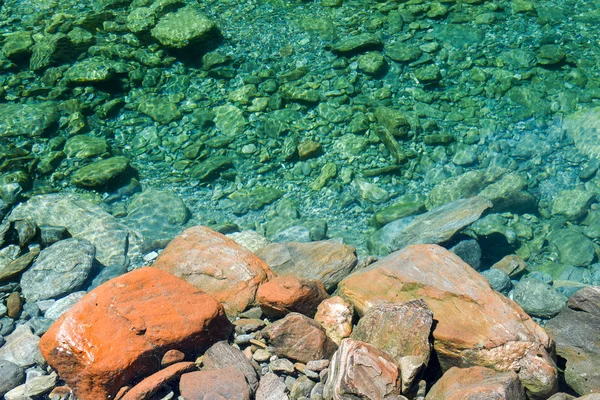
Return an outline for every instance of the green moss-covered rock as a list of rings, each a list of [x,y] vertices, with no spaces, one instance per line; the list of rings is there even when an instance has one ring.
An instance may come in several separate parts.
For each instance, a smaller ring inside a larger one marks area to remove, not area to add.
[[[177,48],[183,48],[198,41],[206,39],[210,32],[216,28],[216,24],[203,14],[199,8],[195,6],[188,6],[168,14],[161,18],[156,25],[151,31],[153,37],[159,41],[162,45]]]
[[[32,37],[31,32],[24,31],[22,32],[17,32],[13,33],[6,37],[5,41],[2,47],[2,52],[6,58],[13,60],[19,60],[25,57],[28,57],[31,53],[31,49],[34,43]]]
[[[368,33],[361,34],[345,38],[335,43],[332,47],[332,51],[340,54],[344,54],[368,50],[371,49],[381,47],[383,43],[381,39],[377,36],[373,34]]]
[[[125,173],[129,166],[129,159],[123,156],[119,156],[106,159],[92,163],[76,171],[72,177],[72,183],[78,186],[86,188],[100,188],[112,183],[122,176]]]
[[[280,92],[284,99],[303,103],[312,104],[317,104],[320,100],[320,92],[316,90],[299,86],[289,84],[285,84],[280,87]]]
[[[522,307],[524,311],[533,316],[544,318],[550,318],[556,315],[566,307],[567,303],[567,298],[560,292],[549,285],[536,279],[522,279],[514,288],[513,299]]]
[[[247,121],[242,110],[239,108],[231,104],[224,105],[213,108],[214,116],[214,122],[216,126],[224,135],[233,136],[242,132],[247,125]]]
[[[549,242],[557,248],[561,263],[574,266],[589,266],[593,261],[595,254],[595,247],[593,242],[583,234],[572,228],[554,230],[548,237]]]
[[[228,196],[235,203],[234,212],[238,214],[242,214],[246,213],[250,210],[258,210],[264,206],[273,202],[278,199],[283,195],[283,191],[279,189],[271,187],[258,187],[252,190],[239,190]]]
[[[339,153],[340,156],[344,158],[348,158],[360,156],[364,151],[368,145],[368,141],[365,137],[352,134],[347,134],[342,136],[336,140],[333,146],[334,150]]]
[[[425,202],[426,196],[419,194],[408,194],[400,197],[397,200],[393,205],[376,212],[374,215],[374,221],[377,228],[379,228],[391,222],[402,218],[421,213],[426,211]]]
[[[167,124],[175,120],[180,119],[182,115],[178,108],[178,106],[167,99],[167,98],[159,96],[147,96],[142,99],[138,107],[138,111],[142,112],[161,124]]]
[[[478,170],[474,171],[469,171],[463,174],[443,181],[437,184],[431,191],[428,197],[428,207],[433,208],[460,198],[465,198],[473,196],[480,192],[485,187],[485,174],[481,171]]]
[[[493,212],[513,212],[517,213],[530,212],[534,211],[537,203],[535,199],[527,190],[527,182],[526,178],[516,173],[511,172],[504,175],[499,179],[495,181],[482,190],[479,194],[491,200],[494,205]]]
[[[321,189],[326,186],[326,185],[329,180],[337,175],[337,168],[336,164],[332,163],[326,163],[323,167],[319,175],[311,185],[311,189],[316,191]]]
[[[417,68],[415,71],[415,78],[421,82],[426,84],[436,82],[440,80],[442,76],[441,75],[441,70],[437,65],[431,64],[432,65],[427,65],[423,67]]]
[[[233,164],[230,158],[225,156],[212,156],[191,168],[190,173],[193,177],[197,178],[202,181],[206,181],[211,180],[217,177],[219,173],[233,166]]]
[[[360,56],[358,59],[358,68],[365,73],[371,75],[375,75],[381,72],[385,69],[386,63],[384,58],[381,53],[373,51]]]
[[[98,156],[108,151],[108,146],[106,140],[101,138],[83,135],[79,135],[70,138],[65,145],[64,152],[70,157],[82,158],[83,159]]]
[[[402,111],[387,107],[380,106],[375,109],[375,116],[377,120],[393,137],[402,139],[407,138],[410,127],[410,125],[406,116]]]
[[[59,114],[56,104],[52,102],[44,102],[40,103],[18,104],[0,104],[0,137],[5,136],[17,136],[28,137],[39,136],[47,132],[56,125],[59,119]]]
[[[54,65],[58,64],[73,57],[77,50],[73,45],[71,41],[67,35],[63,33],[58,33],[54,34],[47,34],[36,39],[32,49],[32,55],[30,59],[30,68],[35,71]]]
[[[576,190],[564,190],[559,192],[552,202],[551,207],[551,213],[554,215],[561,215],[572,221],[582,219],[587,215],[590,205],[596,198],[595,194],[584,190],[574,189]]]
[[[130,31],[134,33],[138,33],[150,30],[155,25],[156,21],[156,12],[154,8],[148,7],[139,7],[132,10],[127,17],[127,27]]]
[[[385,54],[389,57],[394,61],[399,62],[406,62],[413,61],[419,58],[422,53],[420,49],[416,46],[398,42],[385,47]]]
[[[566,56],[566,53],[560,46],[552,44],[547,44],[540,47],[538,55],[538,63],[542,65],[550,65],[557,64],[565,60]]]
[[[89,85],[107,81],[113,78],[115,71],[114,62],[100,57],[92,57],[76,63],[71,66],[65,73],[65,78],[68,84],[75,85]]]
[[[356,180],[355,184],[358,189],[360,195],[362,199],[375,204],[380,204],[386,202],[390,198],[390,194],[386,190],[375,184],[360,180]]]

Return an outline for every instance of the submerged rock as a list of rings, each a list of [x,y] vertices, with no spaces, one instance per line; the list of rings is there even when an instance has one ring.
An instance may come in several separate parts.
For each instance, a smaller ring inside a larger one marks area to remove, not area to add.
[[[86,188],[99,188],[115,182],[125,174],[129,167],[129,159],[122,156],[117,156],[95,162],[79,169],[73,174],[71,181],[75,185]]]
[[[14,136],[23,137],[33,137],[42,135],[49,132],[58,123],[59,115],[57,107],[54,102],[45,102],[41,103],[17,104],[0,104],[0,137],[10,137]]]
[[[177,48],[182,48],[195,43],[199,40],[205,39],[210,32],[216,28],[216,24],[201,12],[200,8],[196,6],[188,6],[168,14],[161,18],[153,29],[151,30],[152,36],[165,46]]]

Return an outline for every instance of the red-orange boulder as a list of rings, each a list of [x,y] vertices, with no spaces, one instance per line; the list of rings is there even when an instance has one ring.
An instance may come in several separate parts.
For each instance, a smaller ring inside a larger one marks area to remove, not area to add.
[[[112,399],[122,386],[133,383],[157,371],[163,354],[170,349],[177,349],[187,354],[195,354],[217,341],[228,337],[232,329],[222,306],[210,295],[203,292],[179,278],[158,269],[149,267],[139,269],[106,282],[86,295],[54,323],[40,341],[40,348],[44,357],[74,391],[80,400]]]
[[[283,276],[277,277],[261,285],[257,291],[256,302],[261,308],[264,314],[270,317],[279,317],[292,312],[297,312],[310,317],[314,316],[320,303],[329,297],[323,285],[320,281],[313,279],[304,279],[291,276]]]
[[[204,226],[197,226],[187,229],[170,242],[155,262],[153,266],[171,273],[184,279],[196,287],[211,294],[224,305],[228,315],[234,316],[243,311],[253,302],[259,285],[271,278],[273,274],[265,262],[257,256],[227,237]]]
[[[374,305],[385,301],[399,303],[414,299],[422,298],[433,312],[434,318],[437,322],[433,331],[434,347],[442,368],[446,370],[453,366],[461,367],[486,366],[499,371],[516,371],[530,398],[547,398],[557,390],[557,371],[551,357],[553,343],[547,333],[532,320],[516,303],[491,289],[488,281],[453,253],[437,245],[413,245],[396,252],[364,269],[356,272],[341,282],[339,286],[339,294],[349,300],[361,315]]]

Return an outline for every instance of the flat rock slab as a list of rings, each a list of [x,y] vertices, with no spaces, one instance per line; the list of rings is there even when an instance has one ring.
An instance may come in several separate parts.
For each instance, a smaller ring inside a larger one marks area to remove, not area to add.
[[[245,310],[254,300],[258,286],[274,275],[263,260],[224,235],[203,226],[197,226],[187,229],[175,238],[163,251],[154,264],[155,267],[169,272],[184,279],[196,287],[211,294],[224,305],[228,315],[234,316]]]
[[[144,379],[127,392],[120,400],[144,400],[148,399],[164,385],[178,378],[183,374],[196,370],[198,366],[193,362],[180,362],[169,366]]]
[[[436,382],[427,394],[425,400],[453,400],[476,399],[497,399],[526,400],[525,393],[523,389],[516,373],[511,371],[501,373],[485,367],[473,367],[465,369],[453,367],[444,374],[441,379]]]
[[[87,279],[92,269],[95,253],[95,247],[86,240],[71,238],[57,242],[41,251],[38,257],[31,267],[23,273],[20,283],[24,297],[31,302],[61,297],[68,294],[81,287]]]
[[[406,217],[389,223],[379,230],[369,239],[368,244],[370,251],[374,254],[385,255],[413,244],[438,244],[448,241],[459,231],[479,219],[484,211],[492,207],[492,203],[484,197],[476,196],[466,199],[456,200],[433,209],[426,213],[415,216]]]
[[[39,226],[54,226],[65,227],[73,238],[84,239],[93,244],[96,250],[96,259],[105,266],[114,265],[126,265],[129,258],[139,255],[139,248],[142,242],[141,236],[120,223],[100,206],[72,195],[50,194],[33,197],[26,202],[16,206],[7,218],[8,222],[14,222],[20,220],[28,220]]]
[[[356,251],[354,247],[332,241],[317,241],[319,242],[302,243],[294,242],[274,243],[262,248],[256,252],[278,276],[291,275],[302,278],[321,280],[327,291],[332,291],[343,278],[350,274],[357,264]]]
[[[492,290],[486,279],[480,275],[453,253],[437,245],[414,245],[394,253],[364,269],[356,272],[341,282],[339,286],[339,295],[348,299],[362,316],[371,308],[382,302],[401,302],[422,298],[432,311],[437,322],[433,331],[434,347],[442,368],[446,370],[453,366],[466,367],[481,365],[491,366],[498,371],[517,370],[521,381],[533,397],[542,397],[554,393],[557,385],[557,371],[549,354],[552,344],[550,337],[513,301]]]
[[[40,348],[45,359],[73,389],[80,400],[113,398],[121,387],[158,370],[162,356],[167,350],[176,349],[189,354],[195,354],[218,340],[227,338],[232,328],[221,305],[212,297],[179,278],[155,268],[145,267],[106,282],[89,293],[55,322],[41,339]]]

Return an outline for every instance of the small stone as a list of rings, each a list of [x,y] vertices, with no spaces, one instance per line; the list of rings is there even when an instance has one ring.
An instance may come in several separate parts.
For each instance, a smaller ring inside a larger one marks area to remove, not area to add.
[[[214,371],[200,371],[187,373],[182,375],[179,383],[179,387],[182,397],[186,399],[207,399],[211,398],[215,399],[250,400],[250,390],[246,382],[244,375],[238,370],[232,367]]]
[[[204,353],[203,360],[203,370],[210,370],[221,371],[229,368],[233,368],[243,373],[250,389],[251,393],[254,393],[258,387],[258,379],[255,370],[253,366],[240,349],[230,345],[225,341],[219,341],[212,346]]]
[[[32,333],[29,327],[23,325],[16,328],[11,334],[6,337],[6,342],[0,349],[0,358],[11,362],[21,367],[28,367],[38,362],[41,358],[38,347],[40,338]]]
[[[481,273],[488,281],[493,289],[497,291],[506,295],[512,288],[512,283],[509,276],[504,272],[494,268],[490,268],[489,270],[482,271]]]
[[[365,73],[369,75],[376,75],[380,73],[385,69],[386,65],[385,59],[381,53],[377,52],[369,52],[358,57],[358,68]]]
[[[352,322],[354,313],[354,309],[350,303],[339,296],[335,296],[325,300],[320,304],[315,315],[315,320],[320,323],[325,330],[329,338],[339,345],[344,338],[349,337],[352,331]]]
[[[174,349],[169,349],[163,356],[161,360],[161,366],[166,367],[172,365],[176,363],[181,362],[185,359],[185,354],[182,352],[178,350]]]
[[[86,135],[78,135],[68,139],[64,148],[65,153],[70,157],[74,157],[83,159],[98,156],[108,151],[108,145],[105,139]]]
[[[289,398],[286,393],[287,393],[287,388],[285,384],[281,381],[277,375],[271,372],[268,372],[261,378],[258,390],[257,390],[255,398],[257,400],[289,400]]]
[[[552,202],[551,207],[551,213],[554,215],[562,215],[571,221],[575,221],[581,219],[587,215],[590,205],[596,198],[595,194],[587,191],[575,189],[577,190],[564,190],[559,192]]]
[[[290,374],[294,373],[295,369],[294,365],[290,360],[283,358],[278,358],[278,359],[271,361],[270,366],[271,371],[276,372],[281,372],[285,373]]]
[[[56,371],[51,373],[52,374],[39,376],[27,380],[25,384],[25,388],[24,395],[30,397],[39,396],[52,390],[56,384],[58,375],[57,377]]]
[[[63,314],[66,312],[83,297],[87,293],[84,291],[79,291],[70,294],[54,302],[44,313],[44,317],[49,319],[56,320]]]
[[[340,54],[345,54],[354,52],[358,52],[366,50],[380,47],[383,43],[381,39],[375,35],[369,33],[365,33],[354,36],[348,37],[339,41],[332,46],[332,52]]]
[[[179,362],[172,365],[168,366],[145,378],[125,393],[125,395],[121,397],[119,395],[115,396],[121,400],[142,400],[152,398],[154,394],[160,390],[164,386],[180,377],[183,374],[197,369],[196,363],[190,362]]]
[[[299,158],[302,160],[305,160],[311,158],[316,157],[321,154],[322,150],[322,145],[318,142],[311,140],[307,140],[299,144],[297,149]]]
[[[327,358],[323,360],[313,360],[309,361],[306,365],[306,368],[312,371],[319,372],[329,367],[330,362]]]
[[[77,170],[73,175],[71,180],[74,185],[86,188],[96,188],[105,186],[121,178],[127,170],[129,166],[129,159],[121,155],[92,163]]]
[[[13,319],[18,319],[21,314],[23,303],[19,293],[17,292],[13,292],[6,298],[7,316]]]
[[[140,102],[138,108],[139,111],[147,115],[157,122],[166,125],[173,121],[180,119],[182,116],[178,106],[165,97],[157,96],[143,98]]]
[[[199,7],[193,6],[187,6],[166,15],[159,20],[155,27],[151,30],[152,36],[165,46],[177,48],[184,48],[206,38],[210,32],[216,28],[215,23],[206,17],[201,11]]]
[[[527,269],[527,265],[523,259],[517,255],[507,255],[497,262],[491,267],[499,270],[503,272],[510,277],[513,278],[517,277],[523,273]]]
[[[260,363],[268,361],[271,357],[272,356],[271,354],[268,350],[264,349],[257,349],[253,354],[253,360]]]
[[[337,175],[337,168],[336,164],[332,163],[326,163],[323,167],[319,175],[311,185],[311,189],[316,191],[320,190],[326,186],[329,180]]]

